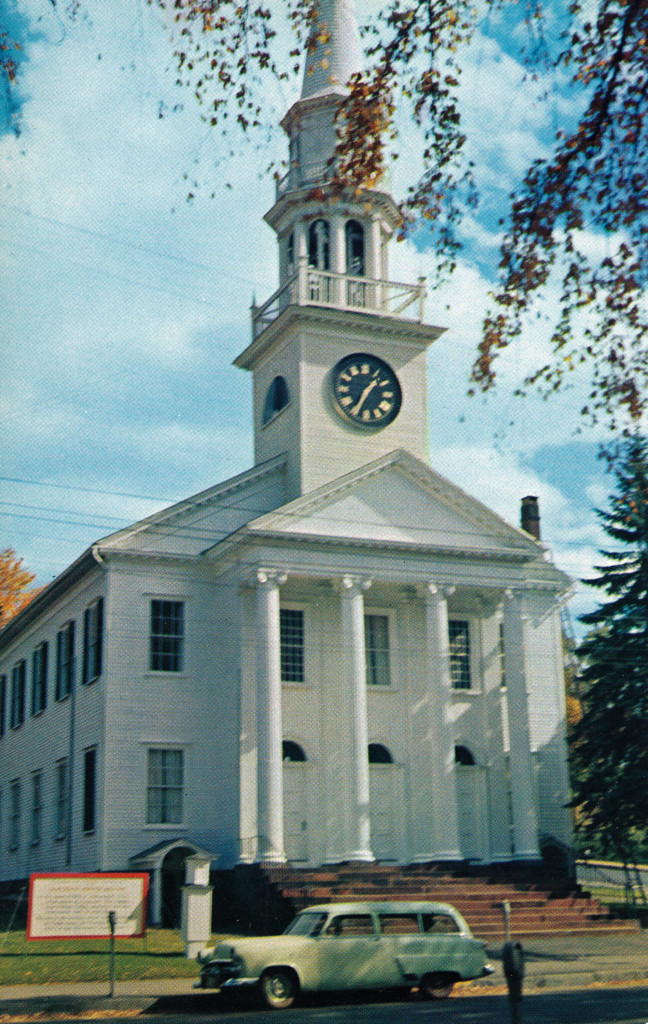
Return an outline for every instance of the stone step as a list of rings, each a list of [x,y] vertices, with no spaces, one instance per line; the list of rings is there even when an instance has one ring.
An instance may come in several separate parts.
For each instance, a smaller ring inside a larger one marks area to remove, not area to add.
[[[597,901],[581,890],[570,890],[567,881],[540,875],[532,877],[529,871],[473,869],[463,874],[458,870],[450,872],[447,867],[422,865],[403,867],[392,865],[343,864],[338,867],[297,869],[291,866],[274,866],[264,869],[265,876],[296,911],[317,903],[332,902],[425,900],[451,903],[462,913],[477,936],[501,939],[504,934],[502,903],[507,900],[511,908],[511,926],[516,935],[546,934],[551,932],[574,933],[596,930],[635,931],[638,922],[617,920]]]

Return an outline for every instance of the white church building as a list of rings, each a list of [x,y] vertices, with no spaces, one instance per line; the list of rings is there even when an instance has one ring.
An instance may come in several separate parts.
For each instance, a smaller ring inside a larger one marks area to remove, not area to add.
[[[560,607],[571,584],[539,539],[534,498],[525,499],[524,529],[511,525],[429,467],[426,456],[427,348],[444,330],[424,322],[424,286],[390,280],[387,249],[400,215],[386,191],[334,197],[327,182],[335,143],[334,115],[349,77],[361,64],[350,0],[321,0],[314,48],[307,55],[302,94],[282,122],[290,143],[290,167],[265,218],[278,237],[279,289],[252,313],[252,341],[234,364],[252,377],[255,455],[252,469],[95,543],[0,632],[0,881],[26,878],[32,871],[158,870],[169,851],[203,849],[217,854],[219,867],[258,862],[309,865],[343,862],[504,862],[537,860],[545,840],[570,843]]]

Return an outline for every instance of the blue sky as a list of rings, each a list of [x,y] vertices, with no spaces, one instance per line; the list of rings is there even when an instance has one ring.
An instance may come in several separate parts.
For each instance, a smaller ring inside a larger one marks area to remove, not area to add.
[[[97,538],[252,465],[251,380],[230,363],[249,341],[249,303],[267,298],[277,285],[274,237],[261,218],[273,201],[273,183],[263,171],[268,159],[284,152],[279,128],[260,149],[242,144],[231,157],[228,144],[202,122],[189,94],[175,87],[167,30],[161,15],[141,0],[84,0],[85,16],[72,25],[58,21],[48,0],[0,0],[5,10],[22,15],[28,34],[19,87],[20,133],[0,133],[0,291],[4,366],[0,413],[3,435],[0,487],[0,547],[13,546],[42,582],[49,581]],[[430,463],[510,521],[517,522],[521,495],[540,495],[544,536],[561,568],[577,578],[588,574],[603,539],[592,506],[603,503],[613,483],[595,456],[602,432],[574,433],[582,383],[552,402],[511,397],[520,374],[546,345],[546,327],[539,318],[502,363],[502,387],[490,398],[466,398],[468,378],[497,255],[498,219],[506,210],[506,197],[532,158],[544,155],[557,125],[575,117],[582,101],[559,80],[527,82],[518,59],[519,31],[505,11],[484,21],[466,57],[462,90],[470,154],[476,163],[484,203],[462,226],[465,249],[452,283],[428,297],[428,320],[449,328],[430,352]],[[431,272],[434,256],[420,233],[414,242],[393,244],[391,277],[405,282]],[[391,174],[396,199],[418,159],[406,112],[401,110],[403,158]],[[297,83],[268,93],[277,121],[294,97]],[[593,598],[579,587],[571,607],[576,616]],[[190,203],[186,173],[204,182]],[[357,0],[360,18],[376,9],[375,0]],[[545,83],[556,87],[550,104],[537,101]],[[555,310],[556,295],[549,291],[545,309]],[[554,40],[561,25],[548,25]]]

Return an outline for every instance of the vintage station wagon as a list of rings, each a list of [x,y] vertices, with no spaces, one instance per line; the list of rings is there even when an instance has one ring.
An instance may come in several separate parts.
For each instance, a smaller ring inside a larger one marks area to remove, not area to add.
[[[198,955],[202,965],[200,986],[227,989],[240,986],[257,986],[267,1007],[279,1009],[291,1006],[300,992],[335,991],[357,989],[419,989],[427,998],[442,998],[449,995],[455,983],[488,975],[494,970],[487,962],[485,944],[473,937],[466,922],[456,909],[447,904],[423,902],[356,902],[312,906],[301,912],[282,935],[224,941]]]

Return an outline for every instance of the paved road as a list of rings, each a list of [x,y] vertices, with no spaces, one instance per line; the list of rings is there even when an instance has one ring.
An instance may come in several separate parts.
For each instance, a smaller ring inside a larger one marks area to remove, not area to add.
[[[286,1011],[272,1012],[251,1007],[226,1005],[216,996],[209,995],[196,999],[193,1007],[184,997],[164,997],[139,1018],[93,1017],[93,1024],[117,1024],[121,1020],[132,1024],[134,1018],[143,1024],[161,1021],[176,1024],[204,1024],[211,1020],[221,1024],[349,1024],[509,1024],[510,1018],[507,998],[503,996],[473,996],[436,1002],[410,1001],[399,1002],[383,1001],[357,1002],[319,999],[307,1005]],[[617,988],[536,994],[525,996],[521,1007],[520,1024],[648,1024],[648,987]],[[69,1017],[69,1024],[78,1024],[78,1018]]]

